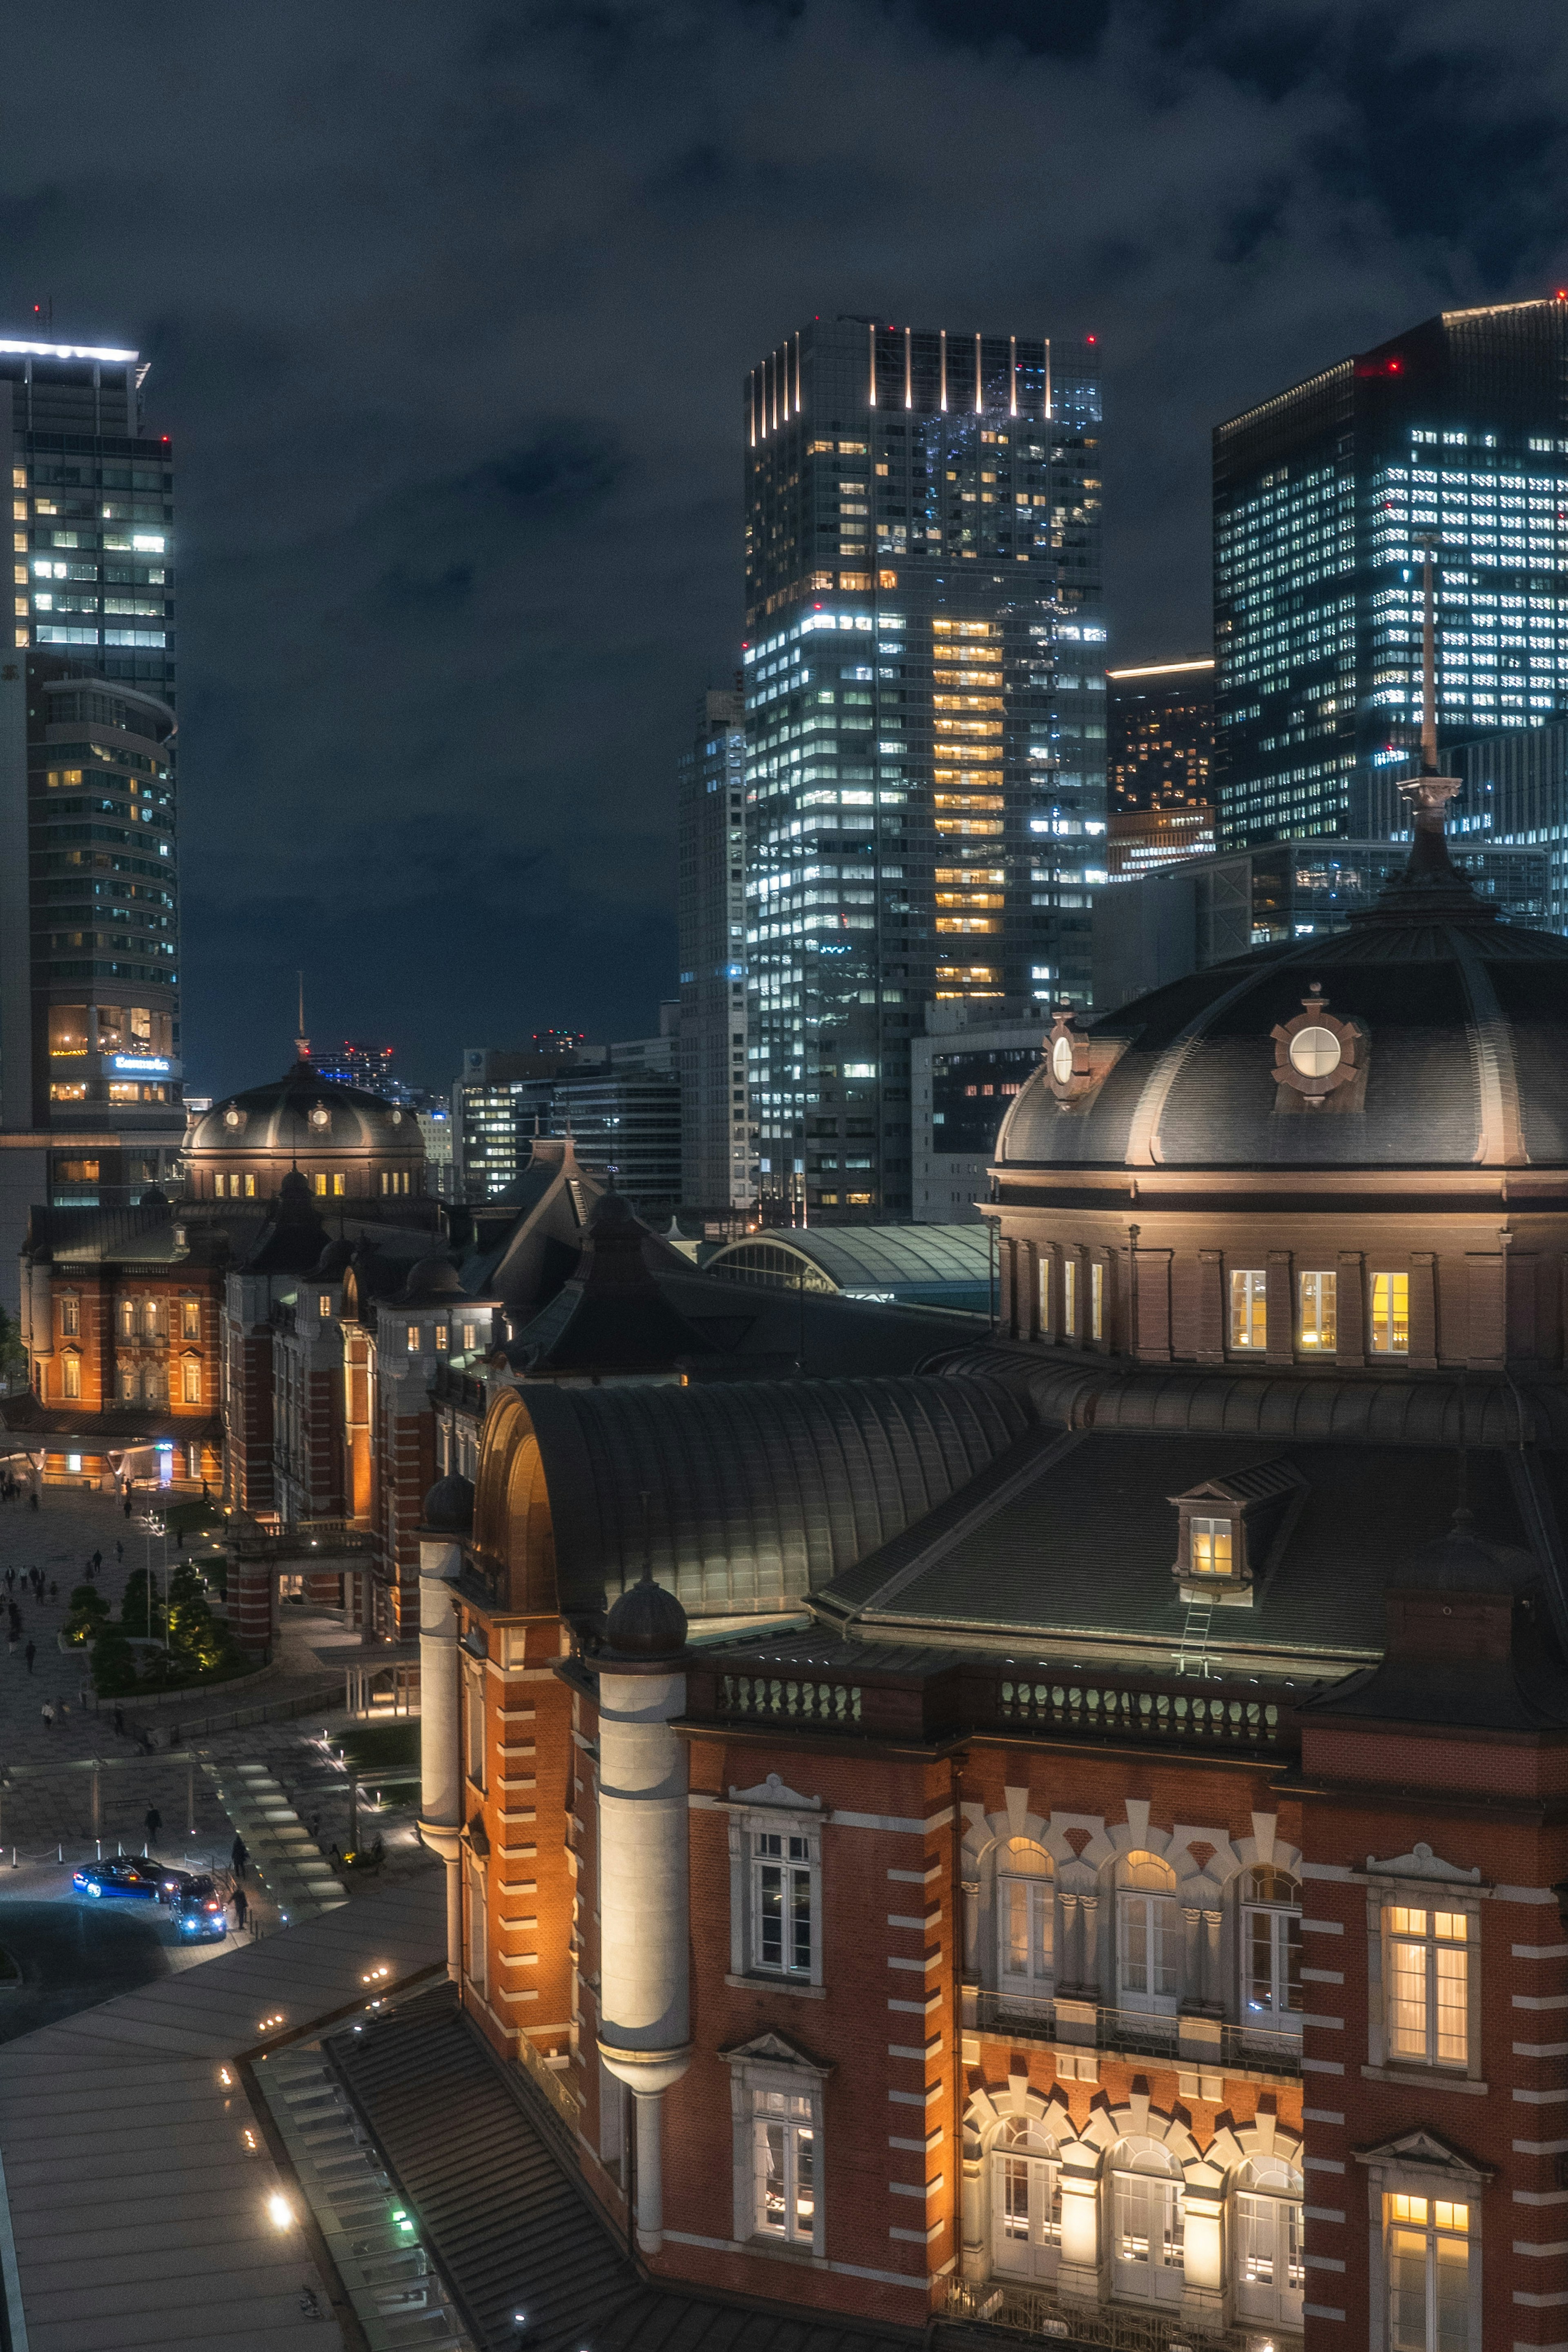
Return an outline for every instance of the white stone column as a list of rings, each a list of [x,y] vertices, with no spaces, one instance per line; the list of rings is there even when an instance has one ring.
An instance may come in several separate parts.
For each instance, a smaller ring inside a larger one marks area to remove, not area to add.
[[[1092,2149],[1065,2150],[1059,2179],[1061,2196],[1061,2235],[1057,2289],[1063,2298],[1098,2304],[1100,2291],[1100,2187]]]
[[[461,1570],[461,1544],[449,1537],[422,1534],[420,1542],[421,1803],[419,1829],[423,1843],[444,1860],[447,1880],[447,1965],[449,1980],[460,1982],[462,1957],[462,1895],[460,1867],[461,1798],[458,1633],[453,1588]]]
[[[607,2069],[635,2094],[637,2134],[636,2239],[643,2252],[658,2252],[663,2237],[661,2105],[663,2094],[686,2073],[689,2061],[688,1760],[686,1748],[668,1727],[686,1706],[686,1677],[679,1664],[621,1662],[606,1652],[599,1665],[600,2051]]]

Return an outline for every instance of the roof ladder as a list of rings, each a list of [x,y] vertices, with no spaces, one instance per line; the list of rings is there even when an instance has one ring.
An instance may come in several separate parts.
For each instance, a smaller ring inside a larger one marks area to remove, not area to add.
[[[1189,1602],[1182,1642],[1175,1659],[1175,1670],[1179,1675],[1193,1670],[1200,1675],[1206,1675],[1206,1654],[1214,1605],[1211,1601],[1195,1600]]]

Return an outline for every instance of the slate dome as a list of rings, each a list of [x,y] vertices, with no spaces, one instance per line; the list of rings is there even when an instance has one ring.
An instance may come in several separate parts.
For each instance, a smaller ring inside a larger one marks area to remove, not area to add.
[[[999,1132],[994,1162],[1003,1175],[1033,1167],[1112,1168],[1563,1166],[1568,1158],[1568,940],[1502,922],[1455,877],[1457,891],[1390,889],[1345,931],[1215,966],[1138,998],[1076,1037],[1076,1055],[1055,1050],[1064,1026],[1058,1015],[1041,1062],[1016,1097]]]
[[[423,1193],[425,1181],[425,1148],[416,1115],[365,1090],[324,1078],[309,1060],[300,1056],[279,1078],[216,1100],[210,1110],[190,1117],[183,1153],[192,1196],[263,1199],[278,1193],[284,1172],[296,1168],[307,1173],[313,1193],[331,1199]]]
[[[433,1533],[468,1534],[473,1528],[474,1487],[466,1476],[451,1472],[434,1484],[426,1496],[423,1507],[423,1524]]]
[[[678,1656],[685,1646],[688,1626],[687,1613],[677,1597],[647,1575],[623,1591],[609,1612],[605,1625],[606,1648],[625,1658],[655,1659]]]

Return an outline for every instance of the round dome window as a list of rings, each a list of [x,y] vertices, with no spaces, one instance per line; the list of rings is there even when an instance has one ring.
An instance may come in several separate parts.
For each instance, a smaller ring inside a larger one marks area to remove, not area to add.
[[[237,1109],[231,1108],[225,1112],[225,1125],[231,1129],[237,1129],[240,1123],[240,1115]]]
[[[1303,1027],[1291,1037],[1289,1047],[1289,1058],[1294,1068],[1305,1077],[1324,1077],[1337,1069],[1342,1058],[1342,1048],[1337,1036],[1324,1025],[1313,1024]]]
[[[1072,1042],[1068,1036],[1061,1035],[1057,1038],[1052,1047],[1050,1066],[1053,1076],[1059,1085],[1069,1084],[1074,1075],[1074,1060]]]

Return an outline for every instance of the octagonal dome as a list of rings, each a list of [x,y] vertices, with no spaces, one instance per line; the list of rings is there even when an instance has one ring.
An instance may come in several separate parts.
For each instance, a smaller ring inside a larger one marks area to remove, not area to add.
[[[275,1080],[216,1100],[211,1109],[191,1117],[184,1149],[188,1184],[195,1196],[264,1197],[276,1193],[283,1174],[295,1166],[311,1177],[315,1192],[331,1197],[378,1192],[417,1193],[423,1191],[424,1143],[416,1114],[365,1090],[325,1079],[308,1059],[300,1057]]]
[[[1030,1168],[1559,1167],[1568,1164],[1568,940],[1501,922],[1467,889],[1403,891],[1396,886],[1346,930],[1197,971],[1132,1002],[1080,1034],[1059,1015],[1044,1059],[1016,1097],[998,1134],[994,1163],[1002,1178]]]

